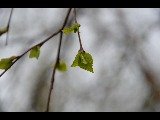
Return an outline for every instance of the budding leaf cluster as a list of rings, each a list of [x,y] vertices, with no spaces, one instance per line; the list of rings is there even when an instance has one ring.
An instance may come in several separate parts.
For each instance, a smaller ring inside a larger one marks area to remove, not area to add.
[[[67,27],[62,30],[65,35],[68,35],[72,33],[77,33],[81,25],[77,23],[72,24],[70,27]]]
[[[79,67],[87,71],[94,73],[93,66],[93,59],[91,54],[84,51],[85,50],[80,50],[76,56],[75,59],[72,64],[71,67]],[[13,56],[9,58],[7,58],[1,59],[0,62],[0,69],[5,70],[9,69],[14,63],[14,61],[19,57]],[[78,32],[81,25],[77,23],[72,24],[70,27],[68,27],[64,28],[62,31],[64,34],[69,35],[69,34]],[[40,55],[40,50],[42,45],[38,45],[34,47],[30,50],[29,57],[30,58],[34,58],[38,59]],[[67,66],[65,62],[60,60],[56,65],[56,69],[60,71],[60,72],[64,72],[67,71]],[[7,32],[7,28],[2,30],[0,30],[0,35],[1,35],[6,32]]]

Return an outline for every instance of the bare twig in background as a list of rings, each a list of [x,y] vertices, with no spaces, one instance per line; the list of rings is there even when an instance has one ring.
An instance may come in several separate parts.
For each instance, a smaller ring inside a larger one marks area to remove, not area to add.
[[[8,44],[9,33],[10,31],[11,21],[13,14],[14,8],[11,8],[11,12],[9,18],[9,20],[7,26],[7,33],[5,46],[6,45]]]
[[[160,93],[159,84],[157,84],[159,80],[156,76],[154,72],[153,70],[152,72],[152,70],[148,64],[146,64],[147,62],[144,63],[144,62],[140,61],[139,62],[141,69],[142,72],[144,76],[147,83],[151,90],[150,94],[145,102],[144,107],[145,108],[149,107],[149,108],[153,110],[151,111],[156,111],[154,107],[155,107],[156,104],[160,102]],[[147,59],[145,55],[142,53],[141,52],[141,56],[143,60],[144,61]]]
[[[135,55],[135,59],[140,68],[141,71],[144,77],[144,79],[150,88],[151,90],[151,92],[149,96],[145,102],[144,105],[144,107],[147,107],[154,108],[155,104],[160,102],[160,89],[158,87],[160,86],[156,83],[159,81],[157,77],[155,75],[154,71],[152,71],[151,67],[148,65],[146,60],[147,60],[146,56],[144,55],[142,51],[137,51],[141,46],[145,38],[147,38],[148,32],[150,32],[152,29],[156,28],[158,23],[154,24],[153,23],[150,27],[149,25],[149,30],[144,31],[143,36],[141,36],[135,35],[127,25],[126,22],[125,17],[122,11],[120,10],[118,10],[118,14],[117,14],[120,18],[120,24],[123,26],[125,38],[124,44],[126,48],[125,54],[124,52],[124,56],[123,58],[127,59],[125,60],[130,59],[128,58],[132,56],[134,57]],[[137,53],[141,54],[141,57],[137,56]],[[125,64],[126,67],[126,64],[130,64],[128,63]],[[151,110],[155,111],[154,109]],[[130,61],[131,60],[127,61],[130,62]]]
[[[5,45],[9,44],[8,43],[9,33],[11,23],[12,15],[13,17],[13,12],[14,8],[11,8],[11,11],[8,22],[6,27],[0,30],[0,36],[6,33],[7,34],[6,37],[6,41]]]

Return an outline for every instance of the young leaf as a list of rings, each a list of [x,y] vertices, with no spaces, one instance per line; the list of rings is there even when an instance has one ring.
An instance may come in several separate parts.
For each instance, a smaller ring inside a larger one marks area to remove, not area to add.
[[[62,30],[63,33],[67,35],[71,34],[72,32],[76,33],[79,29],[81,25],[77,23],[72,24],[70,27],[67,27]]]
[[[90,72],[94,73],[93,66],[93,59],[91,55],[91,54],[88,53],[84,51],[79,51],[75,58],[75,60],[74,60],[72,65],[71,66],[71,67],[75,67],[79,66],[81,68]]]
[[[78,31],[81,25],[77,23],[76,23],[72,25],[72,28],[75,34],[77,31]]]
[[[5,70],[7,70],[10,66],[11,68],[12,63],[13,65],[14,59],[15,61],[17,57],[15,56],[11,56],[13,57],[1,59],[0,62],[0,69]]]
[[[0,29],[0,36],[8,31],[8,30],[7,26],[6,28]]]
[[[29,58],[34,58],[38,59],[40,55],[40,46],[37,46],[33,48],[30,52]]]
[[[61,31],[66,35],[68,35],[72,33],[74,31],[70,28],[65,28]]]
[[[57,65],[56,69],[57,68],[59,71],[63,72],[66,72],[67,70],[67,66],[65,62],[64,61],[60,61]]]

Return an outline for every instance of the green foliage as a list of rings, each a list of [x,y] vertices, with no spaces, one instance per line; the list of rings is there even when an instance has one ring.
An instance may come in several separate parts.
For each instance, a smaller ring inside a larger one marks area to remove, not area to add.
[[[93,66],[93,59],[91,55],[91,54],[88,53],[84,51],[79,51],[75,58],[75,60],[74,60],[72,65],[71,66],[71,67],[75,67],[79,66],[81,68],[90,72],[94,73]]]
[[[72,24],[70,27],[67,27],[62,30],[64,34],[68,35],[72,33],[72,32],[76,33],[79,29],[81,25],[77,23]]]
[[[16,56],[11,56],[13,57],[1,59],[0,62],[0,69],[5,70],[6,70],[11,67],[12,63],[13,65],[14,60],[18,59],[17,58]]]
[[[0,36],[8,31],[7,26],[6,28],[0,29]]]
[[[34,58],[38,59],[40,55],[40,48],[42,47],[39,46],[37,46],[33,48],[30,52],[29,58]]]
[[[56,68],[60,71],[62,72],[66,72],[67,70],[67,66],[65,62],[63,61],[61,61],[57,64]]]

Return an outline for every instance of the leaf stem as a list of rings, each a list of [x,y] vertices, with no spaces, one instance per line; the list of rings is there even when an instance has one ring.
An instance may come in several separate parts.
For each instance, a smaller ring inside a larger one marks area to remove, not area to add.
[[[80,51],[84,51],[82,43],[82,40],[80,35],[80,31],[79,29],[77,33],[78,35],[80,47]],[[75,18],[74,16],[75,20],[75,23],[78,23],[77,19],[77,15],[76,8],[74,8],[74,14]]]

